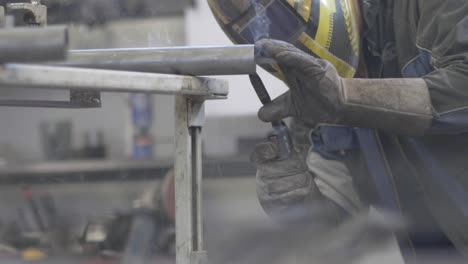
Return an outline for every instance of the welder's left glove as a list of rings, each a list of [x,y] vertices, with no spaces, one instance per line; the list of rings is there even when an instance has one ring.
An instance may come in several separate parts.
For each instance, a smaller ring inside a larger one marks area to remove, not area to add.
[[[432,109],[430,97],[426,83],[421,79],[349,79],[341,78],[334,66],[327,61],[315,58],[298,49],[289,43],[268,39],[264,39],[256,43],[256,48],[263,56],[275,60],[278,64],[290,89],[289,91],[277,98],[271,103],[261,108],[258,115],[261,120],[269,122],[291,116],[301,119],[307,124],[325,123],[346,125],[356,127],[374,128],[394,133],[417,135],[422,134],[430,127],[432,119]]]
[[[285,224],[289,224],[308,223],[316,228],[324,228],[331,227],[340,223],[346,219],[349,215],[347,211],[332,200],[322,194],[319,189],[314,180],[315,175],[310,172],[307,166],[305,158],[303,154],[295,151],[291,157],[285,160],[278,160],[278,150],[277,145],[271,142],[265,142],[255,146],[251,159],[256,165],[257,169],[256,180],[257,194],[260,204],[268,215],[278,222]]]

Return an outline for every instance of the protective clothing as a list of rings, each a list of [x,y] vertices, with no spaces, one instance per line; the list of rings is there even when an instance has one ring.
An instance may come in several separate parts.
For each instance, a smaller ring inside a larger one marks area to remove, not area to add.
[[[353,127],[323,125],[316,129],[311,137],[314,141],[314,151],[325,158],[341,162],[349,169],[362,200],[366,203],[401,211],[410,221],[409,245],[417,243],[439,243],[435,238],[442,242],[444,233],[460,251],[468,257],[468,178],[466,174],[468,170],[466,159],[468,155],[468,30],[468,3],[464,0],[360,0],[364,21],[365,39],[363,43],[364,56],[370,78],[379,78],[379,80],[362,81],[358,80],[355,87],[367,90],[387,88],[389,81],[382,78],[403,78],[399,83],[400,89],[406,88],[413,89],[415,84],[422,89],[424,81],[430,96],[433,117],[431,126],[426,129],[424,135],[412,136],[396,135],[392,129],[377,130]],[[309,114],[315,118],[315,113],[301,111],[301,114]],[[359,127],[373,127],[364,123]],[[420,78],[413,82],[407,78]],[[367,116],[361,115],[363,121]]]
[[[444,233],[463,254],[468,257],[468,183],[466,158],[468,154],[468,90],[466,86],[468,79],[468,2],[461,0],[417,0],[413,1],[401,0],[360,0],[365,24],[364,55],[370,78],[421,78],[427,85],[433,108],[433,118],[432,125],[423,136],[414,137],[400,136],[382,131],[350,127],[322,126],[314,132],[314,148],[324,156],[343,162],[349,168],[362,199],[368,203],[401,211],[411,221],[411,226],[408,245],[423,244],[432,246],[444,243]]]
[[[257,42],[256,46],[263,51],[265,55],[278,62],[290,90],[264,107],[259,112],[259,118],[266,122],[270,122],[292,116],[299,118],[309,124],[323,123],[347,125],[357,127],[375,128],[394,133],[422,134],[430,127],[432,118],[432,108],[428,90],[425,82],[420,79],[388,79],[370,80],[341,78],[334,67],[327,61],[315,58],[299,50],[292,45],[281,41],[264,39]]]
[[[314,176],[314,181],[321,194],[326,198],[331,200],[345,210],[349,214],[354,216],[364,213],[366,206],[362,201],[355,187],[355,183],[348,167],[340,160],[329,159],[325,158],[315,151],[310,151],[306,157],[306,163],[310,173]]]
[[[432,107],[432,122],[430,127],[421,126],[417,129],[395,135],[395,121],[389,127],[372,126],[376,113],[371,109],[370,121],[366,120],[369,116],[364,112],[351,118],[358,127],[334,126],[323,125],[316,129],[311,137],[314,141],[313,150],[324,158],[343,163],[349,169],[361,199],[366,203],[401,211],[411,222],[411,245],[423,233],[423,240],[445,234],[456,247],[468,256],[468,164],[466,160],[468,153],[468,18],[468,1],[461,0],[356,0],[361,4],[364,26],[362,49],[369,77],[377,80],[364,81],[359,79],[353,84],[333,83],[327,87],[352,87],[358,96],[359,104],[371,99],[385,106],[399,107],[400,100],[386,102],[387,91],[383,98],[367,97],[358,91],[382,90],[397,90],[390,98],[404,99],[404,95],[416,86],[419,91],[423,91],[426,85]],[[250,1],[211,0],[210,4],[221,25],[229,36],[237,43],[253,43],[254,38],[246,38],[253,22],[271,21],[271,29],[281,29],[277,33],[288,32],[287,38],[276,33],[258,34],[258,39],[266,36],[291,43],[305,52],[312,54],[309,49],[304,49],[304,43],[313,43],[310,47],[317,47],[318,38],[314,34],[308,35],[313,41],[302,41],[296,37],[307,33],[307,29],[296,34],[286,29],[293,25],[287,15],[267,15],[253,20],[255,11],[261,14],[285,14],[280,12],[268,12],[260,7],[250,7]],[[287,111],[303,118],[307,115],[317,118],[317,113],[309,112],[312,108]],[[333,64],[342,77],[353,77],[342,72],[337,64],[325,57],[315,54]],[[333,108],[319,115],[334,119],[332,112],[341,113]],[[420,78],[415,81],[404,79],[398,82],[384,78]],[[333,53],[355,69],[358,65],[351,62]],[[412,106],[405,103],[405,112],[411,113]],[[405,136],[414,132],[426,132],[419,136]],[[284,5],[286,1],[269,1]],[[344,35],[333,32],[332,37]],[[344,116],[336,116],[339,122]],[[300,84],[308,85],[303,79]],[[362,128],[375,127],[379,130]],[[296,79],[298,74],[290,73]],[[315,87],[303,88],[309,91]],[[276,20],[271,17],[284,17]],[[269,23],[256,23],[264,26]],[[408,126],[406,121],[401,127]],[[325,6],[326,1],[319,1]]]
[[[277,145],[272,142],[261,143],[256,146],[251,158],[257,167],[257,192],[260,203],[266,212],[274,219],[285,224],[298,223],[307,223],[319,229],[328,228],[332,227],[345,219],[348,213],[344,210],[333,200],[328,199],[319,192],[314,180],[314,176],[308,169],[305,159],[305,155],[308,152],[309,144],[302,144],[301,140],[308,135],[302,135],[295,129],[293,140],[295,148],[294,154],[289,160],[277,160]],[[292,126],[296,128],[300,127],[296,125]]]
[[[353,77],[359,64],[360,39],[359,30],[360,17],[354,0],[229,0],[207,0],[216,19],[224,31],[235,44],[251,44],[262,38],[271,38],[289,42],[307,53],[331,62],[337,69],[340,75],[344,77]],[[276,76],[282,78],[282,74],[276,65],[261,65]]]

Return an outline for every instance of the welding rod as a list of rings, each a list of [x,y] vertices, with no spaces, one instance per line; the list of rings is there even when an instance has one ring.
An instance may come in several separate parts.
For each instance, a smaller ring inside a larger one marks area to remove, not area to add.
[[[71,50],[68,55],[68,59],[64,62],[56,63],[52,65],[101,69],[145,72],[150,73],[175,74],[199,76],[208,75],[236,75],[251,74],[256,72],[256,64],[254,52],[254,45],[235,45],[231,46],[186,47],[146,48],[112,49],[76,50]]]
[[[50,26],[46,27],[20,27],[16,28],[0,29],[0,63],[15,62],[43,62],[48,61],[63,60],[66,58],[68,47],[68,35],[67,28],[63,26]]]
[[[293,145],[289,130],[286,124],[281,120],[278,121],[271,122],[273,129],[269,136],[269,140],[274,143],[275,143],[278,149],[278,153],[277,160],[284,160],[288,159],[292,156],[293,152]],[[259,99],[263,105],[267,105],[272,101],[270,96],[262,80],[259,75],[255,73],[256,74],[249,74],[249,78],[252,85]]]

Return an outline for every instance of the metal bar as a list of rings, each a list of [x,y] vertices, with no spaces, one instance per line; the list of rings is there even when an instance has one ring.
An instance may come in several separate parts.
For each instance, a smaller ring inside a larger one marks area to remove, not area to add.
[[[0,6],[0,28],[3,28],[5,25],[5,12],[4,7]]]
[[[0,106],[7,107],[26,107],[49,108],[65,108],[69,109],[90,108],[97,108],[101,107],[101,101],[100,92],[84,90],[70,90],[70,101],[48,100],[36,100],[14,99],[0,99]]]
[[[192,236],[193,232],[192,219],[192,185],[192,149],[191,138],[188,125],[189,119],[189,101],[187,97],[183,96],[176,96],[175,105],[175,188],[176,210],[176,264],[191,264],[191,254],[193,250]]]
[[[66,27],[62,26],[52,26],[43,28],[37,27],[25,27],[6,29],[0,29],[0,63],[13,62],[38,62],[59,60],[63,60],[66,58],[68,47],[68,31]]]
[[[192,176],[193,180],[192,185],[192,193],[193,225],[194,229],[193,246],[193,251],[204,251],[203,227],[202,210],[202,139],[201,135],[202,127],[191,127],[192,147]]]
[[[176,246],[177,250],[176,259],[176,264],[207,264],[207,254],[204,248],[202,200],[202,128],[204,121],[204,101],[199,101],[183,96],[176,96],[176,159],[175,163],[176,217]]]
[[[103,69],[145,72],[155,73],[189,75],[195,76],[212,75],[238,75],[255,73],[256,69],[254,45],[236,45],[233,46],[190,47],[150,48],[116,49],[78,50],[70,51],[66,62],[54,64],[55,65]]]
[[[186,76],[173,76],[157,74],[104,70],[84,69],[36,65],[16,64],[5,64],[2,69],[0,65],[0,88],[5,87],[41,88],[65,90],[76,89],[106,92],[138,92],[162,94],[174,94],[195,95],[211,97],[223,97],[227,96],[228,90],[228,85],[226,81]]]
[[[92,108],[96,108],[100,106],[84,106],[80,104],[73,103],[69,101],[58,101],[36,100],[1,100],[0,98],[0,106],[5,107],[22,107],[45,108],[58,108],[65,109]]]
[[[203,182],[202,165],[202,128],[205,122],[205,112],[204,101],[191,99],[189,105],[189,120],[188,125],[190,129],[192,157],[191,165],[192,169],[192,199],[191,203],[192,213],[192,225],[193,229],[192,240],[192,244],[193,252],[191,252],[191,264],[203,264],[207,263],[207,255],[204,247],[203,212],[203,205],[202,186]]]
[[[143,160],[139,161],[135,160],[108,160],[104,161],[84,160],[78,161],[66,161],[46,162],[34,164],[27,163],[23,164],[8,165],[0,168],[0,178],[14,177],[18,175],[25,175],[25,174],[33,176],[49,176],[55,174],[66,174],[81,173],[83,174],[93,172],[101,173],[111,171],[118,172],[118,171],[147,170],[153,170],[160,169],[163,171],[172,167],[174,161],[170,160],[163,161],[159,160],[153,160],[149,161]]]

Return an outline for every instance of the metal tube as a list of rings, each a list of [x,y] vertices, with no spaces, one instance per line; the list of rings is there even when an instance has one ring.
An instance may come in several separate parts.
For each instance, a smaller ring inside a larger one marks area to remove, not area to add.
[[[178,264],[191,264],[191,255],[193,251],[193,239],[192,212],[192,168],[191,164],[192,160],[191,139],[188,126],[189,120],[189,110],[190,110],[188,98],[184,96],[176,96],[175,105],[175,186],[176,211],[176,262]]]
[[[191,47],[151,48],[117,49],[77,50],[70,51],[66,62],[57,64],[60,65],[78,67],[132,71],[156,73],[190,75],[194,76],[213,75],[238,75],[256,73],[256,66],[254,53],[254,45],[237,45],[233,46]]]
[[[32,89],[39,88],[66,90],[74,89],[107,92],[138,92],[160,94],[173,94],[196,95],[211,97],[226,97],[229,89],[226,81],[212,79],[208,78],[184,76],[174,76],[134,72],[123,72],[107,70],[82,69],[62,67],[55,67],[39,65],[13,64],[5,64],[0,69],[0,88],[19,87]]]
[[[204,250],[203,239],[202,191],[202,128],[204,121],[204,102],[192,100],[184,96],[177,96],[175,104],[176,119],[175,136],[176,134],[175,165],[175,186],[176,208],[176,264],[207,264],[207,254]]]
[[[68,47],[68,32],[66,27],[62,26],[51,26],[42,28],[37,27],[31,28],[23,27],[19,28],[3,29],[0,30],[0,63],[13,62],[41,62],[59,60],[63,60],[66,58]]]

